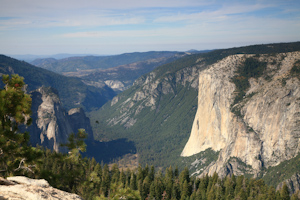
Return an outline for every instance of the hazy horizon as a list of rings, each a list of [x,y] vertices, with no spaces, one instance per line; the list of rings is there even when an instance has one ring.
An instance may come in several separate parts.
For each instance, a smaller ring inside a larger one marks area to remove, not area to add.
[[[131,52],[164,51],[186,51],[190,49],[205,50],[245,46],[249,45],[300,41],[300,2],[296,0],[280,1],[261,0],[251,1],[222,0],[212,1],[190,0],[183,1],[179,0],[152,1],[136,0],[116,0],[112,1],[96,0],[90,0],[85,2],[70,0],[63,1],[15,0],[0,0],[1,4],[0,13],[0,54],[11,55],[50,55],[66,53],[71,54],[84,54],[113,55]]]

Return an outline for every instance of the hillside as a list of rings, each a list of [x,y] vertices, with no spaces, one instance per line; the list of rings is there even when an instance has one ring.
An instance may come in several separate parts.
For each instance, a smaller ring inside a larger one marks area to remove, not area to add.
[[[96,88],[92,86],[88,86],[79,79],[74,77],[68,77],[61,75],[55,73],[29,64],[25,62],[21,61],[2,55],[0,55],[0,74],[11,74],[15,73],[20,75],[24,77],[25,81],[28,86],[27,90],[32,91],[37,89],[43,85],[47,87],[51,86],[53,88],[57,89],[58,93],[63,105],[67,109],[69,109],[82,106],[85,110],[89,110],[100,107],[109,100],[115,95],[114,91],[106,86],[102,88]]]
[[[131,86],[132,86],[133,82],[142,75],[147,73],[153,70],[157,67],[164,64],[169,63],[184,56],[188,55],[188,53],[178,53],[171,56],[167,54],[167,57],[163,52],[162,57],[150,59],[145,60],[128,64],[122,65],[116,67],[105,69],[97,69],[81,70],[74,72],[66,72],[62,74],[69,76],[73,76],[80,77],[87,85],[91,85],[97,87],[102,87],[106,85],[113,89],[114,91],[119,92],[123,91]]]
[[[212,161],[217,159],[220,152],[215,149],[207,149],[202,150],[191,157],[179,157],[188,140],[198,105],[198,90],[199,74],[214,64],[231,55],[248,54],[266,54],[275,55],[278,53],[295,51],[300,50],[300,42],[293,43],[258,45],[237,48],[217,50],[204,54],[197,54],[188,56],[157,68],[154,71],[143,76],[136,81],[132,87],[115,97],[112,101],[107,103],[100,109],[90,113],[90,117],[93,128],[95,139],[102,140],[112,140],[120,138],[126,138],[135,143],[140,164],[153,164],[159,167],[165,167],[171,165],[176,165],[182,167],[193,162],[192,168],[196,171],[209,165]]]
[[[105,69],[127,64],[134,63],[151,59],[155,59],[165,57],[169,57],[173,56],[179,52],[160,52],[152,51],[150,52],[145,52],[143,53],[139,52],[131,53],[127,53],[119,55],[107,56],[93,56],[73,57],[56,60],[45,58],[47,59],[36,59],[30,63],[34,65],[55,72],[59,73],[70,72],[75,72],[80,70],[97,69]]]

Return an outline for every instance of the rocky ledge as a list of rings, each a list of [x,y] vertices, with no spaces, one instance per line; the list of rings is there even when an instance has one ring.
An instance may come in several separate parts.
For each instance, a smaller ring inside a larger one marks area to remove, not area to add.
[[[47,181],[43,179],[32,179],[22,176],[16,176],[14,177],[9,177],[6,179],[0,177],[0,200],[10,200],[14,199],[27,200],[29,199],[34,200],[44,200],[55,199],[76,200],[82,200],[82,198],[78,195],[59,190],[55,188],[51,187]]]

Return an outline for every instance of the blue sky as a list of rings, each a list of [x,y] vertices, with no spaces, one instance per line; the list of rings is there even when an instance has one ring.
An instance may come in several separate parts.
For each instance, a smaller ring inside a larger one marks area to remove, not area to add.
[[[39,55],[63,53],[80,54],[116,54],[128,52],[159,50],[173,50],[182,51],[192,49],[202,50],[206,49],[227,48],[255,44],[300,41],[300,0],[253,0],[249,1],[221,0],[140,0],[88,0],[84,1],[70,0],[0,0],[0,54],[34,54]]]

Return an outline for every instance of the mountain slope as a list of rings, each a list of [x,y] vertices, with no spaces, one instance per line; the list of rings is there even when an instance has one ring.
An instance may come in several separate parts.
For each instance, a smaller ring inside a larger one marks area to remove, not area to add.
[[[139,162],[143,164],[151,164],[164,167],[171,165],[180,165],[187,164],[185,160],[190,158],[181,158],[180,155],[189,137],[198,103],[197,95],[198,91],[199,73],[214,64],[230,55],[243,54],[269,53],[270,54],[300,50],[300,43],[294,43],[259,45],[237,48],[218,50],[208,53],[188,56],[157,68],[152,72],[143,76],[136,81],[132,87],[115,97],[112,101],[107,103],[99,110],[90,113],[91,121],[96,139],[103,140],[111,140],[121,138],[127,138],[135,143],[139,157]],[[203,158],[202,151],[196,155],[201,167],[206,167],[211,163],[207,162],[208,158]],[[212,153],[205,152],[213,159],[218,152]],[[201,170],[196,167],[195,170]]]
[[[132,85],[134,81],[142,75],[151,71],[157,67],[164,64],[169,63],[186,55],[189,53],[184,53],[168,54],[162,53],[161,57],[149,59],[142,61],[136,62],[115,67],[106,69],[99,69],[79,70],[75,72],[66,72],[62,74],[69,76],[74,76],[79,77],[84,80],[84,83],[97,87],[102,87],[105,85],[107,85],[115,91],[118,92],[123,91]]]
[[[85,85],[80,79],[71,77],[67,77],[55,73],[29,64],[25,62],[19,61],[3,55],[0,55],[0,73],[5,74],[10,74],[15,73],[20,75],[24,77],[27,85],[28,83],[28,91],[32,91],[37,89],[43,85],[47,87],[51,86],[57,90],[63,105],[67,109],[82,106],[84,109],[89,110],[101,107],[104,103],[110,99],[115,95],[114,91],[107,87],[97,88],[90,86]]]
[[[35,65],[42,68],[59,73],[68,72],[75,72],[79,70],[96,69],[105,69],[115,67],[121,65],[133,63],[151,59],[155,59],[163,57],[171,57],[179,52],[158,52],[152,51],[150,52],[145,52],[143,53],[139,52],[131,53],[127,53],[119,55],[109,56],[94,56],[74,57],[66,58],[54,61],[51,59],[38,59],[31,62],[31,64]]]

